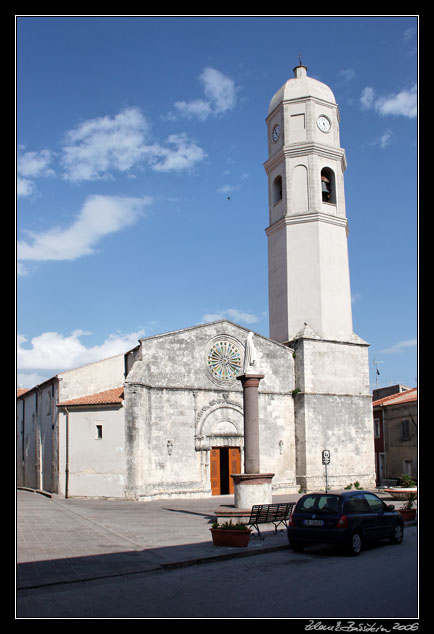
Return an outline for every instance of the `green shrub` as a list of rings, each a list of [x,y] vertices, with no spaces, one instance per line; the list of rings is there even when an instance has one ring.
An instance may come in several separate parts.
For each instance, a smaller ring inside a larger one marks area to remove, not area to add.
[[[248,528],[245,524],[239,523],[234,524],[231,520],[220,524],[217,522],[212,523],[212,528],[215,529],[240,530],[248,530]]]
[[[411,488],[416,486],[416,482],[407,474],[401,474],[398,484],[400,486],[408,488]]]

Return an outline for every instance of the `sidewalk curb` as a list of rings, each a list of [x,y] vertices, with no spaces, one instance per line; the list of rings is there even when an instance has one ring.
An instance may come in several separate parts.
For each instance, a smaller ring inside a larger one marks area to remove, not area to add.
[[[185,568],[194,565],[199,565],[203,563],[212,563],[217,561],[221,561],[258,555],[283,550],[289,550],[289,544],[266,547],[255,550],[246,548],[245,550],[241,551],[211,555],[204,557],[198,557],[193,559],[174,562],[164,563],[160,564],[161,568],[168,569]]]
[[[289,544],[267,547],[255,550],[249,550],[211,555],[185,560],[155,564],[154,566],[145,566],[141,569],[135,570],[112,572],[112,573],[93,575],[83,575],[79,578],[69,579],[57,579],[41,581],[40,583],[32,581],[27,584],[22,582],[18,582],[16,587],[17,591],[24,590],[29,590],[44,587],[92,581],[96,581],[100,579],[106,579],[153,572],[186,568],[191,566],[248,557],[272,552],[276,551],[289,549]]]
[[[36,489],[28,487],[21,486],[17,486],[17,491],[20,490],[42,495],[46,497],[51,498],[53,497],[53,494],[49,492],[40,489]]]

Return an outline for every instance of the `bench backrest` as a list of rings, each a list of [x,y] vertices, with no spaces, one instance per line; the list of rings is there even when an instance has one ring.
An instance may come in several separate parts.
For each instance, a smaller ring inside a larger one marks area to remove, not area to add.
[[[252,506],[249,523],[258,522],[264,523],[288,519],[290,513],[295,505],[295,503],[277,503],[279,504],[256,505]]]

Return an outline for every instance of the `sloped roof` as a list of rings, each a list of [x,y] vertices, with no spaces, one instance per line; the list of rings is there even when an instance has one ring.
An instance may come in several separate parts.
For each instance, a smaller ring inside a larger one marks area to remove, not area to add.
[[[141,343],[156,339],[168,337],[195,330],[206,329],[218,325],[228,324],[238,329],[243,331],[247,334],[253,330],[238,323],[225,318],[202,323],[199,323],[192,326],[147,336],[140,338]],[[275,341],[260,333],[253,331],[255,336],[260,338],[275,346],[277,346],[293,352],[286,344]],[[226,334],[222,332],[221,334]]]
[[[417,388],[413,388],[408,390],[387,396],[381,399],[379,399],[373,402],[373,407],[380,406],[384,406],[397,405],[417,401]]]
[[[23,394],[27,392],[30,389],[28,388],[17,388],[17,397],[19,397]]]
[[[122,404],[124,397],[124,389],[123,386],[84,396],[58,403],[58,407],[66,406],[95,405],[111,405]]]

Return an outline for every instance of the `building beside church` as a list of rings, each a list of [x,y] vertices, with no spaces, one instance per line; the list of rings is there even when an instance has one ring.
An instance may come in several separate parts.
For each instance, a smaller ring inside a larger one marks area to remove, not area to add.
[[[301,64],[270,101],[267,119],[269,157],[265,163],[269,195],[268,257],[270,338],[255,333],[255,370],[264,375],[258,392],[261,471],[274,474],[272,485],[274,494],[325,488],[322,451],[329,450],[328,481],[332,489],[357,481],[364,487],[375,486],[375,459],[367,344],[353,332],[347,239],[348,235],[343,177],[347,162],[339,138],[339,111],[332,91],[324,84],[307,76],[307,69]],[[242,472],[244,444],[242,387],[236,377],[242,372],[248,329],[225,320],[140,339],[138,346],[124,355],[60,374],[18,398],[18,484],[51,490],[63,495],[121,497],[143,501],[172,496],[205,496],[232,493],[233,482],[229,474]]]
[[[122,406],[123,400],[123,384],[128,360],[134,355],[132,351],[126,355],[122,354],[78,368],[60,373],[44,382],[18,395],[16,433],[17,485],[64,495],[123,497],[124,468],[123,449],[124,421]],[[116,465],[112,456],[110,438],[115,442]],[[98,426],[103,429],[103,438],[99,437]],[[116,397],[112,390],[120,387]]]
[[[418,388],[410,388],[399,385],[374,390],[373,399],[374,434],[377,480],[379,485],[396,484],[404,473],[417,481],[418,471]]]

